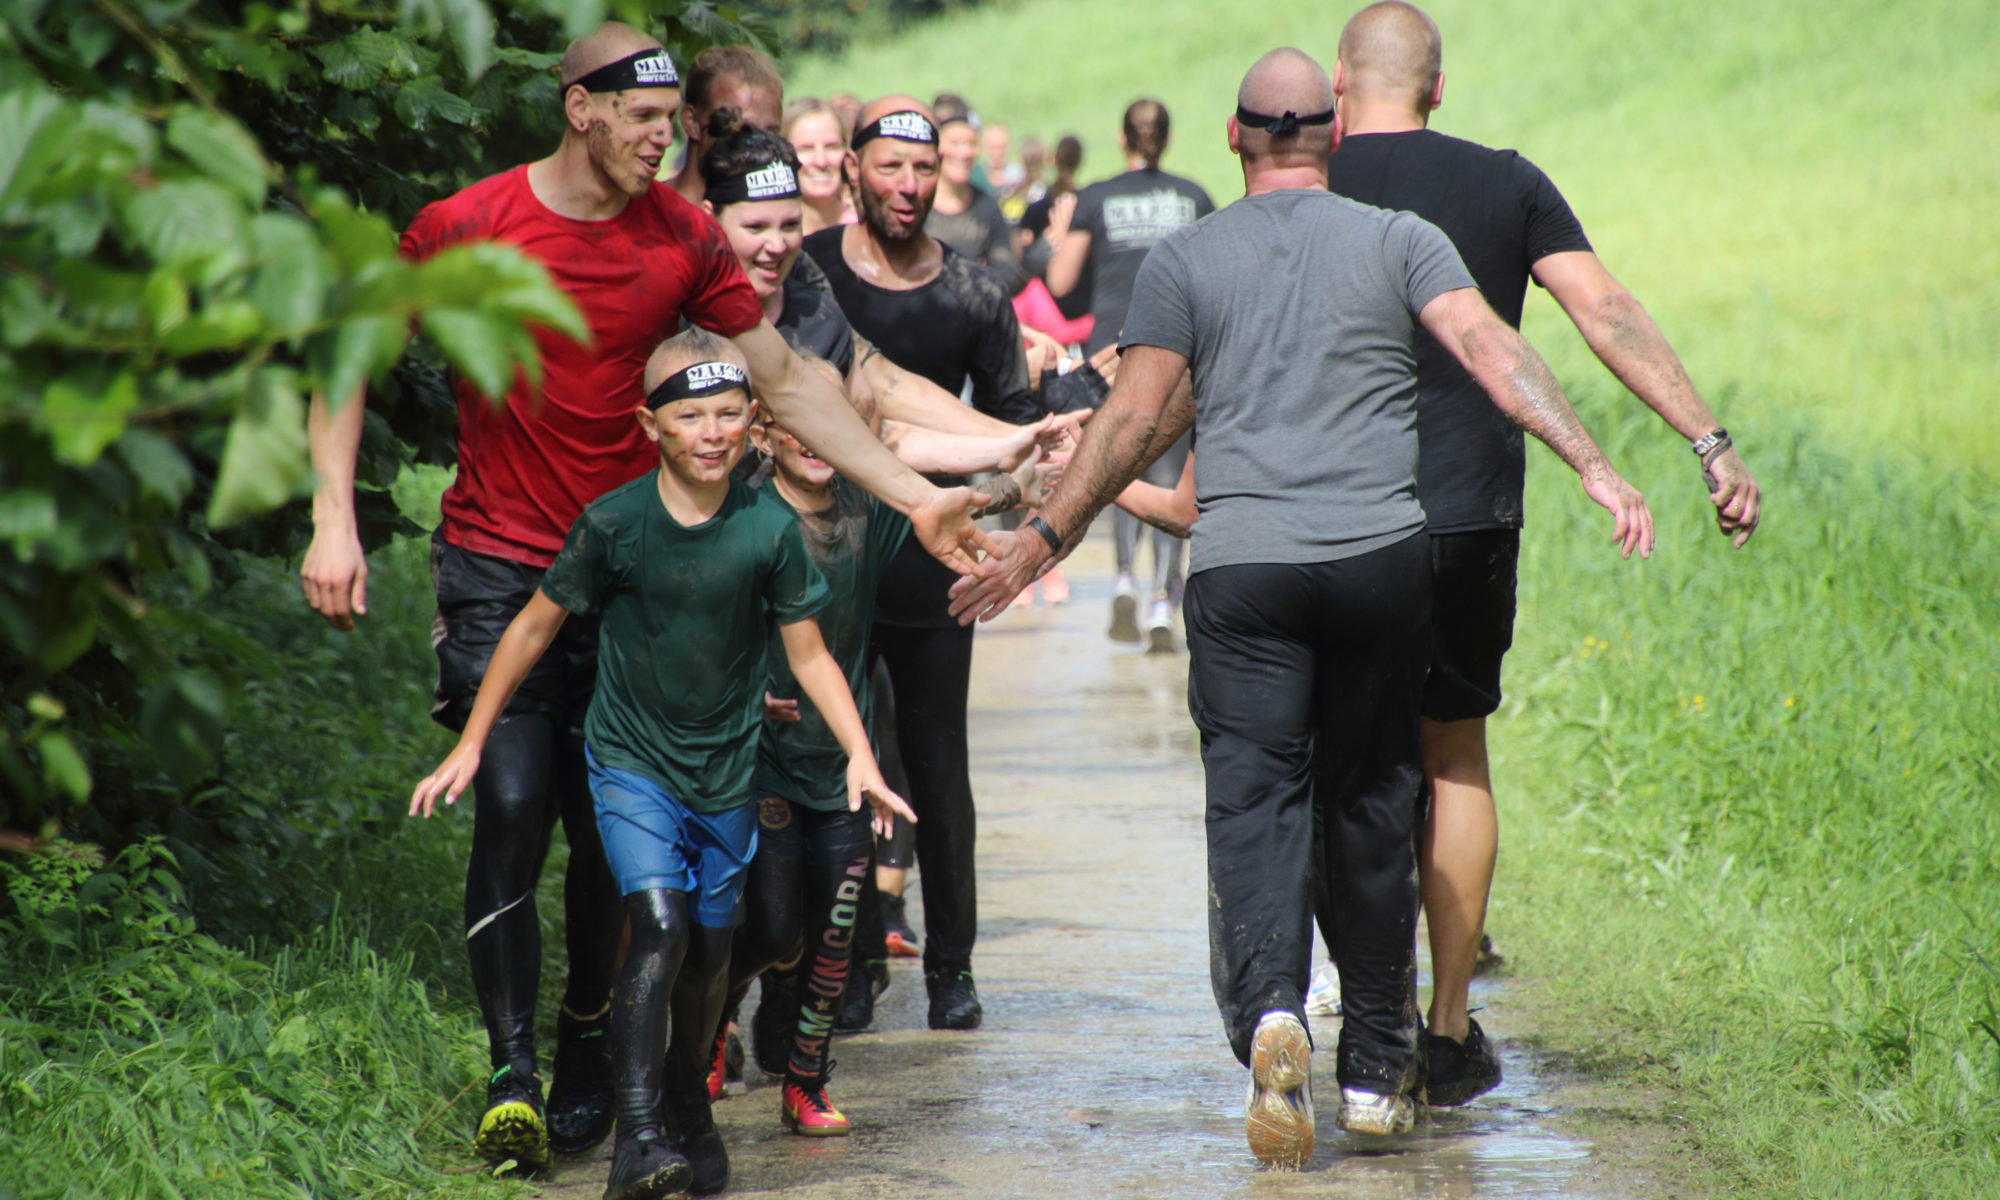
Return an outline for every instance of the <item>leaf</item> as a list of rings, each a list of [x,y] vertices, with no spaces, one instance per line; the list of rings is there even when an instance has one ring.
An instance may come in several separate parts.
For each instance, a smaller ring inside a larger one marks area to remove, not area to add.
[[[371,379],[392,367],[408,341],[408,321],[399,314],[377,314],[343,320],[333,331],[314,338],[311,348],[311,359],[319,377],[321,390],[333,404],[346,403]]]
[[[233,249],[240,253],[244,238],[244,206],[235,194],[204,178],[169,181],[148,190],[138,190],[123,199],[123,219],[136,243],[160,261],[179,261]]]
[[[13,541],[17,557],[26,558],[28,550],[33,544],[53,534],[57,527],[57,508],[54,497],[44,491],[22,488],[15,488],[0,494],[0,538]]]
[[[328,263],[319,241],[306,221],[287,213],[261,213],[250,222],[251,240],[259,266],[248,296],[268,329],[279,334],[301,333],[320,319],[329,282]]]
[[[192,487],[194,480],[193,468],[177,446],[169,439],[148,429],[133,427],[127,429],[116,444],[116,451],[128,470],[144,489],[173,505],[178,505]]]
[[[442,82],[432,77],[411,82],[395,91],[394,107],[399,117],[413,130],[422,131],[433,118],[454,124],[468,126],[479,123],[480,114],[469,101],[445,88]]]
[[[342,38],[314,48],[312,52],[321,62],[329,81],[350,91],[365,91],[375,88],[387,78],[407,78],[418,74],[420,67],[406,44],[395,35],[371,28],[363,28]]]
[[[50,163],[63,153],[68,136],[79,116],[75,108],[64,104],[43,88],[16,88],[0,96],[0,213],[7,210],[25,187],[39,180]]]
[[[435,0],[441,10],[453,44],[469,81],[477,81],[487,70],[493,61],[494,19],[486,4],[479,0]]]
[[[251,205],[261,205],[269,184],[271,169],[253,138],[239,123],[219,113],[203,109],[183,109],[167,122],[166,137],[168,144],[212,178],[235,191]]]
[[[186,319],[190,310],[189,289],[176,272],[169,268],[161,268],[153,273],[146,282],[142,296],[142,303],[153,331],[157,334],[170,330]]]
[[[464,309],[439,308],[427,310],[424,315],[424,330],[479,393],[496,402],[504,398],[513,375],[513,365],[508,352],[508,333],[512,323],[503,318]]]
[[[125,416],[140,406],[136,380],[130,372],[121,372],[100,394],[93,395],[65,379],[48,386],[36,423],[46,430],[57,460],[79,467],[95,463],[105,449],[125,431]]]
[[[311,214],[344,271],[356,275],[368,264],[395,258],[398,241],[396,233],[381,215],[356,209],[346,197],[328,188],[314,198]]]
[[[61,789],[78,801],[86,799],[91,791],[92,781],[88,766],[72,740],[65,733],[49,732],[40,735],[34,741],[41,758],[44,775],[50,784]]]
[[[245,392],[243,407],[229,427],[208,512],[209,523],[218,529],[285,504],[308,476],[305,406],[290,370],[266,366],[255,371]]]
[[[227,699],[215,680],[193,670],[179,670],[149,691],[141,710],[140,729],[163,768],[184,780],[191,779],[210,762],[222,736]]]
[[[212,303],[193,317],[176,326],[161,337],[160,346],[165,353],[177,357],[186,357],[225,348],[238,347],[253,339],[262,327],[262,321],[255,307],[241,298]]]

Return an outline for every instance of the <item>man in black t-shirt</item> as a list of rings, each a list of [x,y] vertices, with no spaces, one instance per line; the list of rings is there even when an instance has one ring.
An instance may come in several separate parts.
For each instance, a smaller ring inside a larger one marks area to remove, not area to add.
[[[1670,347],[1639,303],[1604,270],[1566,202],[1546,175],[1514,151],[1497,151],[1427,130],[1429,114],[1442,102],[1441,39],[1435,24],[1417,8],[1394,2],[1373,4],[1353,17],[1343,31],[1334,82],[1345,136],[1329,164],[1329,189],[1372,206],[1414,212],[1448,235],[1494,311],[1518,328],[1529,278],[1553,294],[1603,363],[1668,424],[1695,443],[1721,531],[1742,546],[1758,523],[1759,489]],[[1494,409],[1479,385],[1433,338],[1417,335],[1419,463],[1416,489],[1428,519],[1433,557],[1434,654],[1423,701],[1422,743],[1432,807],[1420,846],[1420,875],[1433,956],[1434,988],[1428,1018],[1431,1104],[1463,1104],[1501,1079],[1497,1054],[1467,1013],[1467,989],[1476,962],[1497,847],[1497,825],[1488,769],[1484,720],[1500,705],[1500,662],[1512,640],[1525,451],[1520,431]]]
[[[1030,424],[1043,414],[1029,383],[1021,332],[1009,298],[987,270],[924,232],[939,181],[938,131],[928,108],[912,98],[891,95],[864,107],[851,143],[858,157],[860,223],[829,228],[806,239],[805,252],[822,268],[855,332],[894,362],[957,395],[967,389],[977,411],[1014,424]],[[966,721],[972,638],[947,612],[951,572],[937,573],[905,553],[892,562],[880,583],[873,642],[892,679],[896,730],[914,808],[926,927],[923,953],[931,1028],[974,1028],[984,1016],[969,964],[976,933],[975,815],[969,775]],[[855,973],[842,1026],[866,1026],[870,984],[866,974]],[[864,914],[863,949],[876,938],[879,918]]]

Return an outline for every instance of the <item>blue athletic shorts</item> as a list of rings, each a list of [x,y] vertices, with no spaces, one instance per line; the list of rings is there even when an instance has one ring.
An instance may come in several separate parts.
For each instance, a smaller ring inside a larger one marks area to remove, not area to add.
[[[635,772],[602,766],[586,746],[590,782],[599,830],[609,864],[622,895],[653,889],[680,890],[688,895],[691,920],[709,928],[729,928],[738,923],[743,876],[757,846],[757,805],[748,803],[715,813],[695,813],[673,798],[659,783]]]

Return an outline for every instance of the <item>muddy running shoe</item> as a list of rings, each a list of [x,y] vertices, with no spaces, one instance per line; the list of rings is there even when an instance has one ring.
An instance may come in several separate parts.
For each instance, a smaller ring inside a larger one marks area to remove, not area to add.
[[[1109,638],[1115,642],[1128,643],[1138,643],[1142,639],[1137,621],[1138,607],[1136,582],[1129,573],[1120,573],[1116,578],[1112,608],[1112,619],[1108,631]]]
[[[1177,650],[1172,627],[1173,621],[1172,606],[1165,598],[1153,600],[1149,610],[1147,628],[1147,653],[1162,654],[1172,654]]]
[[[609,1176],[603,1200],[670,1200],[687,1195],[692,1175],[689,1162],[658,1129],[647,1127],[629,1137],[621,1136],[616,1142]]]
[[[751,1020],[751,1049],[758,1066],[767,1076],[780,1077],[785,1075],[792,1047],[792,1039],[799,1017],[799,1003],[793,971],[774,969],[764,972],[760,1000]]]
[[[921,957],[920,941],[907,922],[906,896],[892,896],[885,895],[879,896],[886,928],[886,943],[889,956],[893,958],[910,958]]]
[[[510,1161],[531,1172],[547,1166],[550,1160],[549,1141],[540,1078],[510,1065],[497,1070],[489,1080],[486,1108],[479,1121],[474,1140],[474,1152],[486,1163],[498,1167]]]
[[[1401,1094],[1385,1094],[1358,1088],[1342,1087],[1341,1104],[1336,1120],[1342,1129],[1359,1134],[1384,1135],[1408,1132],[1414,1126],[1415,1104],[1410,1096]]]
[[[833,1105],[826,1094],[827,1081],[835,1064],[829,1060],[819,1075],[808,1077],[788,1074],[783,1090],[781,1118],[785,1126],[802,1137],[832,1137],[847,1136],[851,1130],[848,1118]]]
[[[546,1102],[549,1149],[561,1155],[582,1155],[601,1143],[611,1132],[614,1114],[612,1094],[613,1075],[609,1049],[610,1011],[608,1007],[598,1016],[587,1020],[574,1017],[565,1009],[559,1011],[553,1077]]]
[[[722,1138],[714,1122],[709,1102],[705,1094],[697,1093],[691,1096],[664,1096],[662,1107],[673,1129],[679,1149],[690,1165],[691,1175],[689,1190],[692,1195],[712,1195],[725,1190],[729,1180],[729,1161]]]
[[[983,1019],[983,1009],[970,970],[943,968],[928,973],[925,978],[929,999],[928,1024],[931,1029],[971,1030],[979,1027]]]
[[[1424,1034],[1428,1058],[1426,1081],[1426,1099],[1430,1105],[1448,1107],[1462,1105],[1498,1086],[1502,1081],[1502,1069],[1496,1047],[1484,1034],[1476,1020],[1471,1020],[1468,1036],[1462,1042],[1440,1035]]]
[[[1501,972],[1507,967],[1507,960],[1495,946],[1490,936],[1482,934],[1473,969],[1474,977]]]
[[[1315,1136],[1310,1086],[1310,1040],[1301,1022],[1290,1012],[1272,1011],[1261,1017],[1252,1040],[1250,1082],[1246,1106],[1246,1138],[1251,1152],[1261,1163],[1278,1170],[1300,1170],[1312,1156]]]
[[[875,1000],[888,989],[890,980],[887,962],[867,962],[862,970],[851,971],[841,1002],[841,1007],[834,1026],[834,1032],[838,1034],[862,1033],[872,1025]]]

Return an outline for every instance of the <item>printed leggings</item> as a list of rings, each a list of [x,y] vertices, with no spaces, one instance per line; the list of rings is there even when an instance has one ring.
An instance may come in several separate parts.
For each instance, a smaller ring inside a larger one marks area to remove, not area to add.
[[[824,1070],[829,1036],[849,977],[859,900],[872,871],[873,837],[868,811],[819,811],[769,795],[759,800],[759,847],[747,874],[745,919],[737,931],[731,973],[732,991],[738,1000],[753,978],[783,963],[786,975],[774,989],[767,981],[766,1003],[777,997],[795,997],[798,1007],[789,1058],[789,1072],[801,1077],[816,1077]]]

